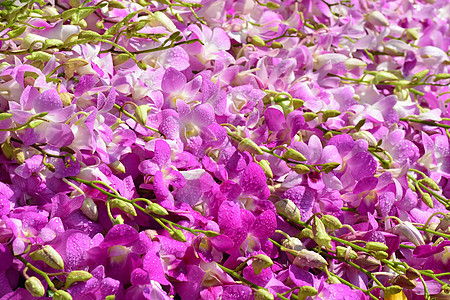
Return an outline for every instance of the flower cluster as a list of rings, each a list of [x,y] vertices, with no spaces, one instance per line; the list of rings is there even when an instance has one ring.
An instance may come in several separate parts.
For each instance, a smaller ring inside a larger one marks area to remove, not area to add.
[[[0,299],[268,299],[443,299],[450,296],[450,107],[450,3],[446,0],[389,1],[349,0],[193,0],[91,0],[25,0],[0,2]]]

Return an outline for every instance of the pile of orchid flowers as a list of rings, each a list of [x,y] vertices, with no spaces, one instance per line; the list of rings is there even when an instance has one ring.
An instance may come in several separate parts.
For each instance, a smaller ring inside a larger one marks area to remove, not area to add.
[[[0,5],[0,299],[301,299],[447,299],[450,295],[450,88],[450,3],[446,0],[269,0],[93,0],[15,0],[3,0]]]

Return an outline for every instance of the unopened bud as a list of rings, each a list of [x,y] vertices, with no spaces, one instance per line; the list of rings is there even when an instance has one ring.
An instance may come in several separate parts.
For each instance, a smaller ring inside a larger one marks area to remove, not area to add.
[[[312,228],[312,230],[314,234],[314,240],[319,246],[323,246],[327,248],[328,249],[332,248],[331,243],[331,239],[327,232],[323,223],[317,216],[314,216]]]
[[[407,221],[403,221],[403,222],[395,226],[391,229],[394,233],[403,235],[409,240],[416,246],[424,245],[425,243],[421,234],[417,228],[411,223]]]
[[[373,257],[365,253],[361,253],[363,254],[359,254],[357,258],[354,261],[356,264],[365,269],[369,271],[373,271],[378,269],[381,265],[380,261]]]
[[[381,26],[385,27],[389,26],[389,22],[387,19],[381,12],[377,11],[373,11],[366,16],[368,22],[376,26]]]
[[[238,146],[238,150],[243,152],[245,151],[249,151],[247,152],[257,155],[261,155],[265,153],[261,150],[261,149],[255,142],[248,138],[244,138],[243,140],[239,142]]]
[[[390,256],[389,255],[387,252],[383,251],[378,251],[373,254],[373,256],[378,260],[386,259]]]
[[[388,297],[398,294],[402,292],[402,288],[400,286],[396,285],[391,285],[393,286],[390,286],[385,289],[384,290],[384,298],[386,299]]]
[[[169,214],[166,209],[157,203],[152,203],[154,202],[150,203],[149,203],[147,207],[145,208],[145,212],[148,213],[153,213],[159,215],[167,215]]]
[[[292,98],[292,103],[294,111],[295,110],[303,106],[304,105],[304,101],[300,99],[296,98]]]
[[[23,164],[25,161],[25,155],[22,149],[18,148],[15,148],[12,152],[12,157],[15,159],[18,164]]]
[[[434,206],[434,204],[432,199],[430,195],[430,194],[422,192],[421,195],[422,200],[428,207],[433,208]]]
[[[125,167],[122,162],[121,162],[118,160],[110,164],[108,164],[108,165],[113,172],[117,174],[124,174],[126,171]]]
[[[61,256],[53,247],[49,245],[45,245],[42,249],[37,250],[29,254],[30,258],[34,260],[39,260],[44,262],[51,267],[55,269],[60,269],[58,270],[64,269],[64,262]]]
[[[317,114],[312,112],[307,112],[303,114],[303,116],[306,122],[310,121],[316,118],[317,116]]]
[[[315,288],[311,286],[301,286],[298,292],[298,296],[299,300],[304,300],[309,296],[314,296],[318,294],[318,290]]]
[[[405,275],[408,279],[413,280],[419,278],[421,276],[418,270],[415,269],[410,267],[411,268],[409,268],[405,271]]]
[[[260,288],[261,289],[257,289],[254,293],[255,300],[274,300],[274,298],[273,294],[268,291],[268,290]]]
[[[84,215],[85,215],[90,219],[94,221],[97,221],[98,217],[98,210],[97,206],[91,197],[86,197],[84,200],[82,205],[81,208],[80,208]]]
[[[1,149],[3,153],[7,159],[12,159],[13,157],[15,147],[12,144],[8,138],[8,140],[3,143],[2,142]]]
[[[299,31],[295,28],[289,28],[287,31],[288,34],[291,35],[296,35],[298,32]]]
[[[74,97],[73,95],[66,92],[62,92],[64,93],[60,93],[60,97],[64,106],[70,106],[72,103],[72,101]]]
[[[34,128],[35,128],[40,125],[45,121],[43,120],[33,120],[29,123],[28,127],[33,129]]]
[[[126,62],[131,58],[128,54],[124,53],[120,54],[113,56],[113,65],[116,66],[120,65]]]
[[[104,24],[103,20],[101,20],[96,23],[96,28],[100,30],[104,29]]]
[[[354,140],[364,140],[368,142],[369,146],[375,146],[377,145],[377,141],[374,136],[370,132],[366,131],[358,131],[351,134],[351,135]]]
[[[116,0],[111,0],[110,2],[109,0],[108,7],[110,9],[114,8],[119,9],[124,9],[128,8],[121,2]]]
[[[135,115],[138,122],[140,124],[145,126],[147,122],[148,117],[148,113],[151,109],[149,105],[141,105],[137,107],[135,111]]]
[[[413,75],[412,80],[412,81],[416,81],[419,82],[427,76],[430,70],[428,69],[424,69],[426,70],[423,70]]]
[[[388,250],[388,246],[382,243],[378,242],[369,242],[365,244],[365,249],[372,251],[386,251]]]
[[[321,112],[323,113],[323,117],[327,119],[329,118],[336,117],[342,114],[341,113],[341,112],[337,110],[328,110]]]
[[[253,268],[255,274],[258,275],[262,272],[263,269],[266,269],[272,266],[273,265],[273,261],[266,255],[262,254],[258,254],[257,256],[253,258],[252,264],[252,268]]]
[[[328,265],[327,261],[319,254],[313,251],[307,250],[308,249],[303,249],[298,252],[298,254],[293,263],[295,265],[300,267],[321,268],[322,268]]]
[[[86,20],[82,19],[78,22],[78,26],[82,27],[80,28],[85,28],[87,27],[87,23]]]
[[[322,221],[326,228],[333,230],[339,229],[342,228],[342,224],[339,219],[334,216],[330,215],[324,215],[320,220]]]
[[[51,59],[52,55],[46,52],[40,51],[36,51],[31,54],[25,57],[26,59],[30,60],[39,61],[43,61],[47,62]]]
[[[64,43],[64,42],[58,39],[46,39],[44,42],[44,46],[42,47],[46,49],[49,48],[58,47],[63,45]]]
[[[291,169],[298,174],[306,174],[312,171],[310,169],[308,166],[301,164],[297,164],[296,166]]]
[[[348,58],[344,63],[345,67],[346,65],[347,70],[352,70],[358,67],[366,67],[367,65],[366,63],[359,59],[353,58]]]
[[[389,72],[385,71],[380,71],[376,73],[375,77],[375,81],[376,83],[388,81],[395,81],[399,80],[399,78],[393,74]]]
[[[279,42],[272,42],[270,47],[274,49],[283,48],[283,45]]]
[[[408,30],[407,28],[406,35],[407,39],[412,40],[417,40],[419,37],[419,28],[409,28]]]
[[[184,23],[184,19],[182,17],[179,13],[176,13],[175,16],[178,21],[182,23]]]
[[[258,162],[259,166],[260,165],[264,172],[267,178],[273,178],[273,173],[270,167],[270,164],[268,160],[264,160],[264,159]]]
[[[41,282],[38,278],[33,276],[34,277],[29,277],[25,282],[25,287],[30,293],[33,297],[43,297],[45,294],[45,289]]]
[[[53,295],[52,299],[55,300],[71,300],[73,299],[71,295],[67,292],[63,290],[57,290]]]
[[[436,191],[439,191],[440,189],[438,184],[432,179],[428,177],[422,178],[424,179],[419,180],[419,182],[426,185],[430,188]]]
[[[65,285],[65,289],[69,288],[74,282],[84,282],[92,278],[92,274],[89,273],[89,272],[81,270],[77,270],[70,272],[69,275],[68,274]]]
[[[302,243],[298,238],[292,237],[288,239],[284,239],[282,242],[282,246],[288,249],[298,251],[305,249],[305,248]]]
[[[333,137],[333,133],[330,131],[329,131],[324,134],[324,138],[327,140],[329,140]]]
[[[118,198],[114,198],[109,200],[111,209],[112,208],[117,208],[123,211],[124,212],[134,216],[137,216],[137,214],[133,204],[130,203],[122,200],[116,199]]]
[[[358,256],[358,254],[350,247],[336,246],[336,255],[341,258],[343,258],[346,260],[353,260],[357,258]]]
[[[301,221],[301,217],[299,209],[297,207],[294,202],[288,199],[283,199],[275,203],[275,206],[277,213],[285,215],[288,219],[289,220],[293,220],[291,221],[297,222]]]
[[[342,282],[336,277],[338,276],[331,275],[327,278],[326,282],[330,284],[339,284]]]
[[[265,47],[266,45],[265,41],[261,38],[258,36],[253,36],[251,39],[251,44],[252,44],[258,47]]]
[[[336,162],[329,162],[331,163],[327,163],[322,166],[322,172],[326,173],[327,174],[334,170],[335,169],[340,166],[340,164]]]
[[[171,239],[172,238],[177,241],[184,242],[186,242],[187,241],[185,236],[183,232],[179,229],[175,229],[170,232]]]
[[[404,275],[397,275],[392,281],[392,283],[406,289],[413,289],[416,287],[417,283],[415,280],[411,280],[409,279]]]
[[[269,1],[266,5],[267,7],[268,8],[274,10],[278,9],[279,7],[280,9],[280,5],[274,2]]]
[[[295,236],[299,238],[300,239],[308,238],[310,239],[314,239],[314,235],[313,231],[309,228],[304,228],[300,233]]]
[[[304,161],[308,160],[303,156],[305,155],[302,154],[298,151],[294,149],[290,148],[286,149],[288,150],[281,156],[285,159],[291,159],[297,161]]]
[[[120,225],[124,224],[124,220],[122,216],[120,214],[118,215],[114,218],[113,224],[116,225]]]
[[[434,77],[434,82],[439,81],[437,80],[450,79],[450,73],[438,73],[440,74],[436,74]]]

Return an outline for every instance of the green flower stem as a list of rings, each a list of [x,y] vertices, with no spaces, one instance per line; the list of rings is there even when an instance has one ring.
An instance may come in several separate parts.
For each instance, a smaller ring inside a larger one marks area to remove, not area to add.
[[[14,256],[18,259],[23,263],[26,264],[24,265],[38,274],[42,276],[43,276],[51,290],[56,291],[55,287],[53,283],[49,277],[48,274],[41,270],[37,268],[22,257],[20,255],[16,256]]]
[[[444,128],[450,128],[450,125],[442,124],[438,123],[434,121],[423,120],[408,118],[400,118],[400,121],[412,122],[421,124],[426,125],[439,127]]]
[[[264,288],[253,283],[247,280],[236,272],[223,266],[222,265],[217,263],[218,266],[224,271],[231,276],[243,282],[249,286],[255,289],[264,289]],[[278,293],[277,292],[277,297],[283,300],[289,300],[289,299]]]
[[[128,117],[132,119],[138,124],[140,124],[139,123],[135,116],[134,116],[125,110],[123,106],[122,107],[117,104],[114,104],[114,106],[118,111],[123,113]],[[161,135],[165,137],[158,129],[155,129],[146,125],[140,125],[148,129],[160,134]]]

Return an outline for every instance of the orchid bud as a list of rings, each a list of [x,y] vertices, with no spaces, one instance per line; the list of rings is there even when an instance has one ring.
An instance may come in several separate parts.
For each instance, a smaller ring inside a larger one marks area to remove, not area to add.
[[[141,105],[137,107],[135,111],[135,115],[138,122],[140,124],[145,126],[147,122],[148,117],[148,113],[151,109],[149,105]]]
[[[308,166],[301,164],[297,164],[296,166],[291,169],[294,170],[295,173],[300,174],[306,174],[311,172],[310,168]]]
[[[330,215],[324,215],[324,216],[320,218],[320,219],[325,226],[325,227],[329,229],[334,230],[342,228],[342,224],[339,219],[334,216]]]
[[[177,29],[175,25],[172,21],[167,15],[162,12],[158,11],[155,11],[152,16],[149,16],[149,20],[151,20],[150,25],[153,26],[161,26],[165,27],[168,31],[172,33],[176,31],[177,31]]]
[[[415,81],[419,82],[424,78],[426,77],[424,76],[427,76],[430,70],[428,69],[424,69],[426,70],[423,70],[413,75],[412,80],[413,81]]]
[[[369,271],[373,271],[378,269],[381,265],[380,261],[373,257],[365,253],[360,253],[356,259],[354,261],[356,264]]]
[[[102,20],[98,21],[96,24],[96,28],[100,30],[104,29],[104,21]]]
[[[303,114],[303,116],[305,120],[305,122],[307,122],[312,120],[316,118],[317,116],[317,114],[312,112],[307,112]]]
[[[304,300],[309,296],[314,296],[318,294],[318,290],[315,288],[311,286],[301,286],[298,292],[298,299],[300,300]]]
[[[345,260],[353,260],[357,258],[358,256],[358,254],[350,247],[336,246],[336,255],[341,258],[345,258]]]
[[[48,62],[51,59],[52,55],[46,52],[40,51],[36,51],[31,54],[25,57],[25,58],[29,60],[44,61]]]
[[[411,280],[409,279],[404,275],[397,275],[392,281],[392,283],[406,289],[413,289],[416,287],[417,283],[415,280]]]
[[[285,159],[291,159],[297,161],[304,161],[308,160],[303,156],[305,155],[302,154],[298,151],[294,149],[290,148],[281,156]]]
[[[270,167],[270,164],[268,160],[264,160],[264,159],[258,162],[258,163],[263,170],[265,174],[267,177],[272,179],[273,177],[273,173]]]
[[[134,216],[137,216],[137,214],[133,204],[130,203],[122,200],[116,199],[118,198],[114,198],[109,200],[110,206],[112,208],[117,208],[123,211],[124,212]]]
[[[417,228],[409,222],[407,221],[403,221],[403,222],[395,226],[391,229],[394,233],[398,234],[402,234],[404,236],[409,240],[416,246],[424,245],[425,243],[422,236]]]
[[[204,236],[211,237],[215,237],[220,235],[220,233],[218,232],[213,231],[210,230],[202,232],[206,235]]]
[[[10,113],[9,113],[3,112],[5,113],[0,113],[0,121],[1,121],[11,118],[13,115]]]
[[[329,275],[326,281],[327,283],[332,284],[340,284],[341,282],[338,278],[338,277],[333,275]]]
[[[284,239],[282,242],[282,246],[288,249],[298,251],[305,249],[305,248],[302,243],[298,238],[292,237],[288,239]]]
[[[248,138],[244,138],[243,140],[239,142],[238,146],[238,150],[243,152],[245,151],[249,151],[247,152],[257,155],[261,155],[265,153],[261,150],[261,149],[255,142]]]
[[[266,3],[266,5],[268,9],[270,9],[275,10],[280,8],[280,5],[274,2],[270,1]]]
[[[262,254],[258,254],[257,256],[253,258],[252,264],[252,268],[253,268],[255,274],[258,275],[262,272],[263,269],[266,269],[272,266],[273,265],[273,261],[266,255]]]
[[[150,203],[149,203],[147,207],[145,208],[145,212],[148,213],[153,213],[155,214],[164,216],[169,214],[166,209],[157,203],[152,203],[154,202]]]
[[[448,79],[450,79],[450,73],[441,73],[437,74],[433,77],[435,77],[434,82],[435,82],[439,80]]]
[[[336,117],[342,114],[341,113],[341,112],[337,110],[327,110],[322,112],[323,116],[323,118],[327,119],[329,118]]]
[[[392,296],[402,292],[402,288],[400,286],[396,285],[391,285],[393,286],[390,286],[385,289],[384,290],[384,298]]]
[[[270,47],[274,49],[283,48],[283,45],[279,42],[272,42]]]
[[[411,268],[409,268],[405,271],[405,275],[408,279],[413,280],[419,278],[421,276],[418,270],[415,269],[410,267]]]
[[[419,37],[419,28],[410,28],[406,30],[406,35],[407,39],[412,40],[417,40]]]
[[[299,31],[295,28],[289,28],[287,31],[288,34],[291,35],[296,35],[298,32]]]
[[[72,101],[74,97],[72,94],[65,92],[59,94],[62,102],[64,106],[70,106],[72,103]]]
[[[381,26],[385,27],[389,26],[389,22],[387,19],[381,12],[377,11],[373,11],[366,16],[367,21],[373,25],[377,26]]]
[[[288,219],[289,220],[293,220],[291,221],[297,222],[301,221],[301,217],[299,209],[297,207],[294,202],[288,199],[283,199],[275,203],[275,206],[277,213],[285,215]]]
[[[33,129],[34,128],[35,128],[40,125],[45,121],[43,120],[33,120],[29,123],[28,127]]]
[[[329,140],[333,137],[333,133],[330,131],[329,131],[324,134],[324,138],[327,140]]]
[[[126,171],[125,167],[122,162],[121,162],[118,160],[112,163],[108,164],[108,166],[114,173],[119,174],[124,174]]]
[[[432,179],[428,177],[426,177],[424,178],[419,180],[419,183],[421,183],[436,191],[439,191],[440,189],[438,184]]]
[[[121,2],[116,0],[112,0],[108,2],[108,9],[114,9],[112,8],[120,9],[124,9],[128,8]]]
[[[431,194],[425,193],[421,191],[421,196],[422,200],[428,207],[433,208],[434,206],[433,200],[432,199],[430,195]]]
[[[94,31],[90,30],[82,30],[78,35],[79,38],[81,39],[85,38],[90,39],[101,38],[102,36],[98,33]]]
[[[265,47],[266,45],[265,41],[261,38],[258,36],[253,36],[251,39],[251,44],[252,44],[258,47]]]
[[[314,235],[313,231],[309,228],[304,228],[300,233],[295,236],[299,238],[300,239],[308,238],[310,239],[314,239]]]
[[[106,296],[104,300],[115,300],[116,296],[114,295],[110,295]]]
[[[81,28],[85,28],[87,27],[87,23],[86,20],[82,19],[80,21],[79,19],[78,26],[80,26]]]
[[[331,243],[331,239],[327,232],[323,223],[317,216],[314,216],[312,228],[312,230],[314,234],[314,240],[319,246],[323,246],[327,248],[328,249],[332,248]]]
[[[170,233],[170,235],[174,240],[182,242],[186,242],[187,241],[185,236],[183,232],[179,229],[173,229]]]
[[[67,292],[63,290],[57,290],[53,295],[52,299],[55,300],[71,300],[73,299],[71,295]]]
[[[385,71],[380,71],[376,73],[375,78],[375,83],[383,82],[388,81],[395,81],[399,80],[399,78],[393,74],[389,72]]]
[[[97,221],[98,217],[98,211],[97,206],[91,197],[86,197],[84,200],[82,205],[80,209],[81,209],[82,213],[90,219],[94,221]]]
[[[435,230],[436,231],[437,231],[441,230],[445,232],[447,231],[449,226],[450,226],[450,213],[446,213],[439,223]]]
[[[375,258],[379,260],[386,259],[390,256],[389,255],[387,252],[383,251],[378,251],[373,254],[373,255]]]
[[[365,249],[372,251],[384,251],[388,250],[388,246],[382,243],[378,242],[369,242],[365,244]]]
[[[257,300],[274,300],[274,298],[273,294],[268,291],[268,290],[260,288],[261,289],[257,289],[254,293],[254,299]]]
[[[65,289],[69,288],[74,282],[80,282],[80,281],[84,282],[92,278],[92,274],[89,273],[89,272],[81,270],[77,270],[70,272],[69,275],[68,274],[65,285]]]
[[[43,297],[45,294],[45,289],[41,282],[38,278],[33,276],[34,277],[29,277],[25,282],[25,287],[30,293],[33,297]]]
[[[348,58],[344,63],[345,67],[346,65],[347,70],[352,70],[359,67],[366,67],[367,65],[366,63],[359,59],[353,58]]]
[[[334,170],[335,169],[340,166],[340,164],[336,162],[329,162],[331,163],[327,163],[322,166],[322,171],[326,173],[327,174]]]
[[[20,148],[14,148],[12,152],[12,156],[16,161],[19,164],[23,164],[25,161],[25,155],[22,149]]]
[[[354,140],[364,140],[368,142],[369,146],[375,146],[377,145],[377,141],[374,136],[370,132],[366,131],[358,131],[351,134],[351,135]]]
[[[130,55],[126,54],[127,53],[123,53],[121,54],[120,54],[113,56],[113,65],[116,66],[120,65],[126,62],[131,58]]]
[[[49,245],[45,245],[42,249],[37,250],[29,254],[30,258],[34,260],[40,260],[44,262],[51,267],[55,269],[60,269],[60,270],[64,269],[64,262],[61,256],[53,247]]]
[[[301,267],[320,268],[324,267],[328,265],[327,261],[319,254],[313,251],[307,250],[308,249],[303,249],[298,252],[298,253],[293,263],[295,265]]]
[[[24,33],[27,27],[26,26],[22,26],[10,31],[6,34],[12,39],[16,38],[18,37]]]
[[[294,111],[295,110],[303,106],[304,105],[304,101],[300,99],[294,98],[292,98],[292,103]]]
[[[44,46],[42,47],[46,49],[49,48],[58,47],[63,45],[64,43],[64,42],[58,39],[46,39],[44,42]]]

